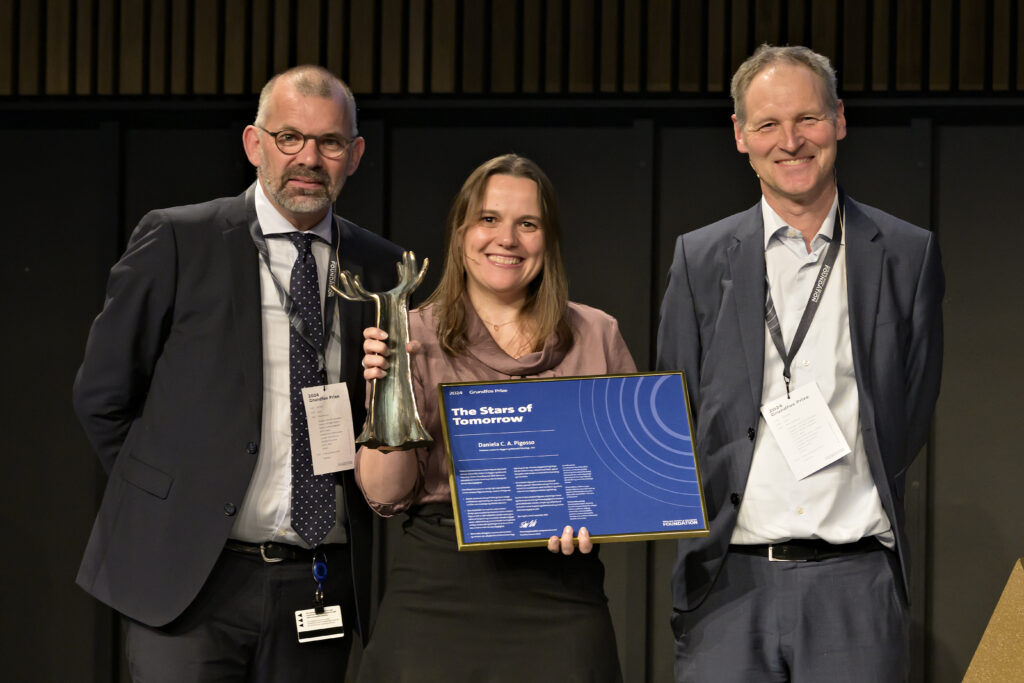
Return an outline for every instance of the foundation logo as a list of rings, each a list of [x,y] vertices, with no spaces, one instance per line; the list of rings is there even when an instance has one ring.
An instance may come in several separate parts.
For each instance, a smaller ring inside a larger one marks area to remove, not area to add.
[[[532,519],[530,520],[525,520],[520,523],[520,529],[527,529],[536,527],[538,520],[536,519]]]

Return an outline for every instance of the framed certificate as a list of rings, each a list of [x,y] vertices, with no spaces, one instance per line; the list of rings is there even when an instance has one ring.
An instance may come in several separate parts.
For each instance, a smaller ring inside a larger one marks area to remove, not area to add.
[[[440,384],[438,388],[459,550],[542,546],[567,525],[587,527],[594,543],[707,535],[708,527],[697,457],[692,439],[691,414],[683,373],[676,372]]]

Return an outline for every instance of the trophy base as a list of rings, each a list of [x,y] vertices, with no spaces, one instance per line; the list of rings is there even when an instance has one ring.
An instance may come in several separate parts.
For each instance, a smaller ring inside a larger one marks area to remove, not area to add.
[[[415,448],[426,447],[433,443],[432,439],[428,437],[424,439],[410,440],[394,444],[387,443],[375,437],[368,437],[355,440],[357,445],[380,450],[409,450]]]

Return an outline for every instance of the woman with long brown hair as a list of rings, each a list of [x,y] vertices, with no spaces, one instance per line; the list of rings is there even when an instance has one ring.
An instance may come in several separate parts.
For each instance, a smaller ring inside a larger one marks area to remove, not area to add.
[[[510,153],[485,162],[469,176],[455,200],[447,222],[445,262],[440,284],[423,306],[410,313],[409,331],[413,344],[412,375],[420,418],[434,440],[428,448],[388,452],[362,448],[356,456],[356,477],[371,507],[381,516],[407,514],[375,628],[360,669],[360,681],[384,682],[523,681],[621,681],[614,635],[603,588],[604,570],[585,528],[580,528],[576,554],[571,526],[549,540],[548,547],[458,553],[436,391],[437,383],[635,372],[635,366],[614,319],[601,311],[568,301],[568,287],[561,254],[559,215],[551,182],[534,162]],[[368,380],[384,376],[387,367],[385,333],[373,327],[364,332],[364,375]]]

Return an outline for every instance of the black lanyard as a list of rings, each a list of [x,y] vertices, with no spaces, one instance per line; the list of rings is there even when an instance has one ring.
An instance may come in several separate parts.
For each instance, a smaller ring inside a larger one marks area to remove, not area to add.
[[[255,209],[255,184],[248,191],[246,196],[249,219],[249,231],[257,250],[266,266],[291,326],[307,344],[317,352],[320,371],[326,373],[326,350],[333,324],[334,308],[329,301],[324,307],[323,330],[319,344],[299,312],[290,295],[271,269],[268,246],[265,237],[259,224]],[[336,247],[339,241],[338,229],[332,217],[331,228],[332,240],[330,254],[328,296],[333,294],[332,286],[338,270],[336,262]]]
[[[773,342],[784,363],[783,376],[786,384],[787,400],[790,396],[791,364],[803,342],[818,308],[826,286],[834,269],[840,248],[843,228],[843,219],[842,202],[839,203],[832,238],[826,253],[824,262],[820,268],[808,301],[793,339],[791,348],[787,353],[782,335],[781,326],[772,301],[770,283],[766,275],[765,320]]]

